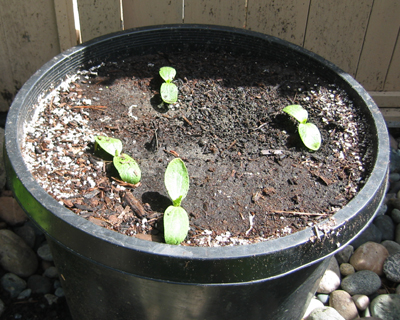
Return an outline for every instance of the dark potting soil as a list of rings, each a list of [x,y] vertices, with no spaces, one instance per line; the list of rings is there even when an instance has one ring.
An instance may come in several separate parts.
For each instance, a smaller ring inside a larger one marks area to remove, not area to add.
[[[183,158],[190,176],[190,191],[181,204],[189,214],[190,232],[183,245],[210,246],[252,243],[286,235],[313,225],[331,216],[351,200],[363,185],[367,177],[371,159],[366,135],[369,131],[367,122],[341,89],[313,73],[266,59],[211,53],[192,54],[186,53],[165,54],[161,53],[102,63],[82,71],[42,103],[44,110],[32,122],[27,130],[24,152],[27,163],[36,179],[55,198],[77,214],[106,228],[128,235],[155,241],[163,241],[162,214],[171,203],[164,186],[164,173],[169,161],[176,157]],[[95,134],[122,139],[124,152],[136,159],[142,171],[141,186],[135,187],[116,181],[112,165],[94,155],[93,144]],[[311,153],[302,143],[297,132],[297,123],[281,110],[289,104],[300,104],[309,112],[309,120],[320,129],[323,140],[320,150]],[[159,90],[162,80],[157,73],[162,66],[172,66],[178,71],[174,82],[179,88],[178,103],[168,106],[164,105],[160,99]]]

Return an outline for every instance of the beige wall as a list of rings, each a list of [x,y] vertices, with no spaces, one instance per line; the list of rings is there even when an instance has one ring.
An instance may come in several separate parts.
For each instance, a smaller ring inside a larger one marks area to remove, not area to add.
[[[389,107],[392,115],[400,104],[400,4],[399,0],[361,1],[333,0],[316,1],[306,0],[153,0],[77,0],[82,41],[86,41],[98,36],[112,32],[140,26],[173,23],[200,23],[224,25],[257,31],[279,37],[304,47],[321,55],[354,76],[373,96],[381,108]],[[0,111],[5,111],[19,88],[41,65],[58,53],[76,44],[77,39],[72,6],[72,0],[0,0]]]

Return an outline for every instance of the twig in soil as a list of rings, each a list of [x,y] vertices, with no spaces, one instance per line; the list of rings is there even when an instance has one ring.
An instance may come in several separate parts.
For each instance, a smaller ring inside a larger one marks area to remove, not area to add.
[[[164,149],[164,152],[169,153],[178,158],[179,158],[179,154],[175,151],[171,150],[167,151],[169,150]]]
[[[250,212],[249,214],[249,221],[250,225],[249,229],[245,232],[246,236],[249,234],[252,229],[253,228],[255,215],[252,215]]]
[[[237,140],[234,140],[228,147],[226,150],[229,150],[236,144]]]
[[[325,216],[328,214],[322,213],[310,213],[304,212],[290,211],[286,211],[274,210],[274,212],[270,214],[278,213],[285,214],[303,215],[310,216]]]
[[[126,192],[123,199],[126,203],[133,211],[139,218],[143,218],[145,215],[145,211],[143,207],[139,201],[129,192]]]
[[[87,106],[81,105],[83,106],[71,106],[72,109],[82,109],[86,108],[91,109],[104,109],[108,107],[106,106]]]
[[[142,184],[139,182],[135,184],[132,184],[118,179],[114,177],[111,177],[113,180],[117,182],[120,186],[136,188],[140,186]],[[104,170],[105,172],[105,169]]]
[[[191,126],[193,125],[191,121],[186,118],[186,117],[182,115],[182,117],[185,122]]]

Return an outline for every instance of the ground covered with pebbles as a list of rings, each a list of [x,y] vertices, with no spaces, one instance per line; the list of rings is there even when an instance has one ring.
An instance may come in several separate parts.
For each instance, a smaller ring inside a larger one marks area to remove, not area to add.
[[[399,139],[392,138],[400,136],[396,130],[391,138],[391,167],[390,184],[385,201],[373,222],[358,238],[332,258],[328,269],[321,281],[315,297],[311,302],[304,318],[308,320],[369,318],[387,320],[400,318],[400,160]],[[43,234],[30,222],[5,186],[5,176],[4,167],[0,164],[0,316],[2,320],[11,319],[72,320],[58,277],[57,269],[54,265]],[[4,129],[0,128],[0,158],[2,157]]]

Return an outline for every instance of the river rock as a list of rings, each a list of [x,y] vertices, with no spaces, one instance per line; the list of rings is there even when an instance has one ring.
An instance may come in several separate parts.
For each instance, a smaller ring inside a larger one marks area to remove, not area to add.
[[[398,252],[400,252],[400,244],[394,241],[388,240],[386,240],[381,243],[388,251],[390,256],[391,255],[394,254]]]
[[[383,271],[386,276],[387,279],[396,283],[400,283],[400,252],[397,252],[386,259],[383,266]]]
[[[51,292],[52,288],[52,284],[50,280],[46,277],[38,275],[34,275],[30,276],[27,283],[28,287],[32,290],[33,293],[37,293],[46,294]]]
[[[366,310],[370,303],[369,297],[365,295],[354,295],[352,298],[357,308],[357,309],[362,311]]]
[[[2,128],[0,128],[0,163],[3,164],[4,162],[4,153],[3,155],[4,147],[4,140],[5,130]],[[6,183],[6,174],[5,170],[4,165],[0,165],[0,190],[4,188]],[[1,316],[1,312],[0,314]]]
[[[316,296],[319,301],[321,301],[325,306],[329,301],[329,294],[324,294],[320,293],[322,294],[317,294]]]
[[[364,230],[356,239],[351,242],[351,244],[355,249],[359,247],[361,245],[369,241],[377,243],[380,243],[382,238],[382,233],[373,223]]]
[[[340,266],[340,270],[341,274],[345,277],[351,274],[353,274],[355,273],[355,269],[354,268],[351,264],[347,263],[342,263]]]
[[[27,243],[29,247],[33,248],[35,244],[36,237],[34,229],[30,226],[26,224],[25,224],[22,226],[14,229],[14,232],[19,236]]]
[[[329,306],[334,308],[343,318],[347,320],[351,320],[358,317],[358,311],[356,306],[350,294],[343,290],[337,290],[333,292],[330,294]]]
[[[28,218],[24,211],[13,197],[9,197],[5,196],[4,197],[0,197],[0,219],[4,221],[8,224],[12,226],[20,224],[26,221]]]
[[[395,225],[393,221],[390,216],[386,215],[382,215],[378,216],[374,219],[373,224],[381,231],[382,235],[382,241],[385,240],[394,240],[395,230]]]
[[[39,247],[37,251],[38,256],[42,259],[49,262],[53,261],[53,258],[48,244],[46,243],[45,243]]]
[[[4,290],[8,292],[12,298],[18,297],[19,294],[25,289],[27,285],[26,281],[22,279],[16,275],[12,273],[6,273],[1,279],[0,281],[2,286]]]
[[[343,263],[348,263],[351,256],[354,252],[354,247],[350,245],[347,245],[340,251],[335,255],[335,257],[339,265],[340,265]]]
[[[395,320],[400,320],[400,295],[396,294],[384,294],[376,297],[371,303],[370,308],[372,316],[380,318],[386,320],[386,319]]]
[[[396,228],[395,238],[395,242],[399,243],[400,245],[400,224],[398,224]]]
[[[386,248],[382,245],[374,242],[366,242],[357,248],[354,253],[350,259],[350,263],[357,271],[364,270],[369,270],[374,272],[379,275],[383,275],[383,264],[385,260],[389,255],[389,253]]]
[[[391,217],[394,222],[394,223],[399,224],[400,224],[400,210],[395,208],[395,209],[392,210],[390,214]]]
[[[319,293],[330,293],[337,289],[340,285],[341,276],[338,263],[335,257],[332,257],[329,264],[327,269],[324,274],[319,284],[317,291]]]
[[[322,308],[318,308],[313,310],[310,314],[305,320],[345,320],[339,313],[338,311],[331,307],[324,307]]]
[[[4,303],[0,298],[0,318],[3,313],[5,309],[5,307]]]
[[[379,276],[375,272],[368,270],[362,270],[346,277],[342,281],[341,288],[347,292],[351,295],[361,294],[365,295],[369,295],[375,292],[380,288],[381,284],[381,280]]]
[[[37,257],[33,250],[26,244],[24,240],[11,231],[6,229],[2,229],[4,230],[0,230],[0,264],[5,270],[15,274],[21,277],[27,277],[33,274],[36,270],[38,266],[38,262]]]
[[[303,317],[304,318],[308,317],[309,314],[314,310],[318,308],[323,308],[324,306],[324,305],[320,300],[313,298],[310,302]]]

